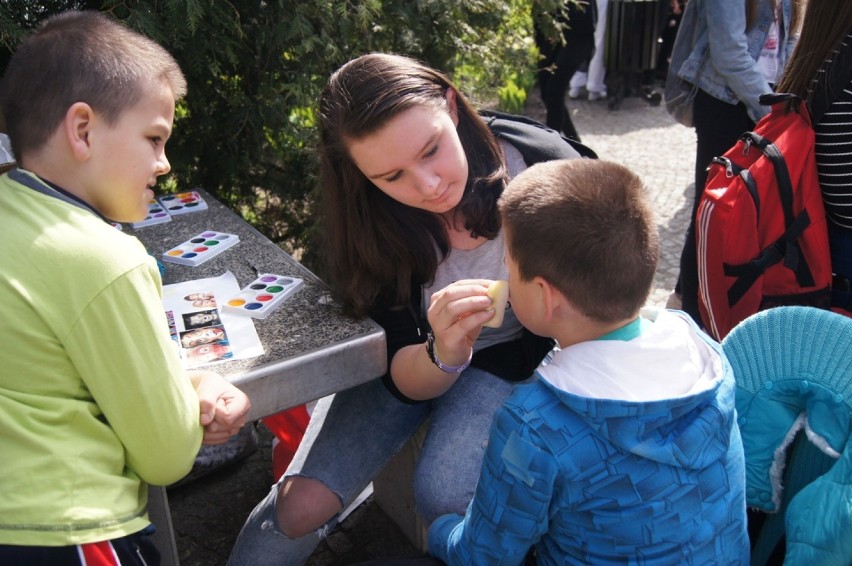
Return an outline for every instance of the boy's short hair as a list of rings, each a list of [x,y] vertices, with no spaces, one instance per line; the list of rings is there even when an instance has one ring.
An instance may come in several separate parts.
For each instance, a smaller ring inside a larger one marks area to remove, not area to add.
[[[658,261],[659,240],[653,213],[647,201],[645,188],[640,178],[624,166],[603,160],[575,159],[545,162],[534,165],[513,179],[499,200],[507,246],[517,265],[520,277],[527,281],[539,275],[553,285],[584,315],[604,323],[616,322],[635,315],[648,299]]]
[[[186,94],[186,81],[175,59],[161,46],[103,13],[92,11],[68,11],[45,19],[17,48],[10,61],[0,86],[0,105],[13,150],[19,161],[26,152],[40,148],[55,131],[70,106],[78,102],[86,102],[112,125],[116,122],[123,111],[138,103],[149,82],[163,81],[171,87],[177,101]]]

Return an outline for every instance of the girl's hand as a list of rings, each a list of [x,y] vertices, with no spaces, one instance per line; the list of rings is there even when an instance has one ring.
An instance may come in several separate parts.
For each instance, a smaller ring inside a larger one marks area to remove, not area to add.
[[[458,280],[432,295],[427,317],[435,337],[435,349],[441,361],[449,365],[460,365],[467,359],[484,323],[491,319],[494,315],[491,298],[486,294],[491,281],[483,279]]]

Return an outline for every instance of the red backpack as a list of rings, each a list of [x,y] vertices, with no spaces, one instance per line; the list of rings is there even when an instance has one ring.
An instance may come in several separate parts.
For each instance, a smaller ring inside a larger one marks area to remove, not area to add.
[[[761,102],[773,104],[771,112],[760,120],[753,131],[745,133],[735,145],[721,157],[715,158],[709,167],[707,182],[698,207],[696,222],[700,316],[707,331],[720,341],[739,322],[758,311],[781,305],[806,305],[829,309],[832,274],[825,214],[815,158],[815,137],[806,103],[796,98],[798,111],[787,111],[787,102],[793,95],[761,96]]]

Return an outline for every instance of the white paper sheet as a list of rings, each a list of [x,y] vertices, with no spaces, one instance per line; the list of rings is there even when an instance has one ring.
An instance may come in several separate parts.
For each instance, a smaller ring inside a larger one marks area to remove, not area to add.
[[[249,358],[262,355],[264,350],[255,328],[252,318],[221,311],[221,305],[223,301],[238,294],[240,290],[237,280],[232,273],[226,271],[222,276],[188,281],[163,286],[163,304],[169,321],[170,331],[186,367],[191,368],[232,360]]]

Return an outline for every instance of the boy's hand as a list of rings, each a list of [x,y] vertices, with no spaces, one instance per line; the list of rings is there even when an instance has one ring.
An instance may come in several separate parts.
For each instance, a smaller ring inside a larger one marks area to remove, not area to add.
[[[204,427],[203,444],[223,444],[231,437],[237,434],[246,423],[246,416],[251,406],[250,400],[245,393],[218,374],[208,371],[197,370],[190,373],[190,377],[198,395],[200,406],[200,423]]]

